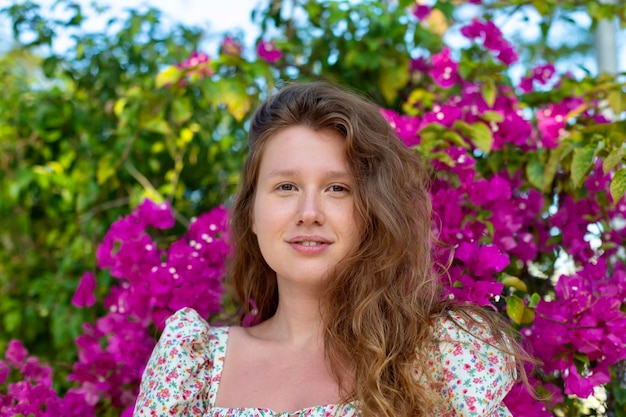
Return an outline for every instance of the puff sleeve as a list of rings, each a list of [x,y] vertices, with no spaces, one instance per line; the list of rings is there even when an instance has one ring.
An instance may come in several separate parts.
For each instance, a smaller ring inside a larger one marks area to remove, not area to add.
[[[463,318],[451,313],[450,318],[438,320],[435,333],[438,340],[433,349],[427,369],[434,369],[434,388],[440,392],[443,402],[439,408],[438,417],[512,417],[512,415],[503,403],[504,398],[516,380],[515,360],[512,356],[496,348],[497,342],[487,327],[480,325],[480,320],[476,323],[467,323]]]
[[[209,344],[209,325],[193,309],[183,308],[167,319],[165,328],[151,355],[140,384],[140,392],[135,405],[133,416],[171,416],[200,417],[204,414],[211,380],[210,371],[212,365]]]

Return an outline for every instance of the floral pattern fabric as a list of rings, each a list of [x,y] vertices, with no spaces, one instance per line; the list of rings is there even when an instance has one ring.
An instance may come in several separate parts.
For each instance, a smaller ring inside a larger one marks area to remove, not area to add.
[[[164,331],[152,354],[144,372],[133,416],[140,417],[327,417],[335,416],[359,417],[358,407],[352,403],[341,405],[334,404],[317,406],[291,412],[277,412],[269,409],[255,408],[224,408],[215,406],[228,340],[229,327],[212,327],[192,309],[184,308],[169,318]],[[513,417],[501,401],[513,384],[515,379],[513,359],[493,346],[497,344],[492,335],[484,328],[476,324],[469,326],[458,315],[437,322],[436,332],[439,342],[435,346],[425,369],[432,373],[435,386],[444,400],[435,416],[442,417]],[[456,325],[455,320],[463,329]]]

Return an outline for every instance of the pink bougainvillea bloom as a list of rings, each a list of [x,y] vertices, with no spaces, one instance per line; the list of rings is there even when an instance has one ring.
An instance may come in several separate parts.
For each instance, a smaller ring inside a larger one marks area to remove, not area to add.
[[[90,272],[86,272],[83,276],[79,282],[78,286],[74,295],[71,301],[73,305],[80,308],[85,307],[90,307],[94,305],[96,300],[94,295],[94,291],[96,287],[96,281],[94,275]]]
[[[429,73],[434,80],[436,84],[443,88],[449,88],[455,85],[459,79],[458,70],[458,64],[454,61],[452,59],[450,55],[450,49],[446,46],[440,53],[433,55],[431,59],[433,66]]]
[[[471,40],[478,38],[481,38],[484,30],[484,26],[482,22],[477,19],[473,19],[471,23],[465,26],[460,29],[462,35]]]
[[[184,61],[176,65],[180,69],[190,69],[189,74],[198,76],[198,78],[203,78],[212,76],[214,73],[210,66],[211,59],[206,53],[194,51],[191,56]]]
[[[524,93],[529,93],[533,91],[533,81],[532,77],[522,77],[522,78],[519,85],[520,90]]]
[[[505,40],[499,28],[491,21],[483,22],[477,19],[473,19],[471,23],[461,28],[461,33],[470,40],[481,39],[485,48],[493,52],[495,52],[498,59],[505,64],[509,65],[517,61],[518,57],[513,47],[509,42]]]
[[[463,274],[462,276],[455,280],[455,284],[459,286],[445,287],[444,294],[450,298],[453,298],[459,302],[469,302],[476,305],[483,306],[492,306],[492,299],[496,296],[501,294],[504,287],[502,283],[496,282],[495,279],[488,281],[478,281],[466,274]]]
[[[419,5],[416,5],[414,9],[413,14],[418,20],[423,20],[429,16],[432,10],[430,6],[418,4]]]
[[[433,123],[437,123],[450,128],[454,125],[455,121],[460,120],[463,114],[462,109],[458,106],[450,105],[446,104],[442,105],[437,104],[433,106],[432,111],[424,114],[419,130],[420,130]]]
[[[401,115],[389,109],[380,109],[381,113],[390,125],[396,132],[405,145],[409,147],[419,144],[420,140],[417,134],[420,123],[419,118],[406,115]]]
[[[520,382],[513,386],[511,390],[505,398],[504,401],[510,412],[517,417],[553,417],[554,415],[550,412],[548,410],[545,403],[532,397],[528,389],[523,383]],[[538,381],[533,381],[536,386]]]
[[[20,369],[28,353],[21,341],[13,339],[8,343],[5,354],[5,358],[9,365],[15,368]]]
[[[430,64],[426,59],[422,57],[417,57],[419,58],[414,58],[410,60],[410,67],[409,65],[410,72],[420,72],[424,73],[429,71],[431,69],[431,65]]]
[[[525,93],[530,93],[533,89],[533,84],[535,81],[539,84],[544,86],[548,84],[553,78],[555,73],[555,68],[553,64],[547,63],[536,67],[532,70],[530,75],[522,78],[519,86],[521,91]]]
[[[257,47],[257,52],[258,56],[264,60],[269,63],[274,63],[282,58],[282,50],[277,49],[274,41],[261,41]]]
[[[508,255],[501,252],[496,246],[486,245],[480,245],[476,243],[462,242],[455,252],[455,258],[464,262],[474,274],[474,276],[483,277],[493,276],[495,273],[500,272],[510,263]]]
[[[175,222],[170,203],[168,201],[158,204],[146,198],[137,208],[137,218],[146,225],[161,229],[167,229],[173,227]]]
[[[242,47],[240,43],[236,39],[231,36],[226,36],[223,40],[220,49],[222,53],[229,55],[236,56],[240,56],[242,52]]]
[[[0,361],[0,385],[4,384],[5,383],[10,370],[9,367],[5,361],[1,360]]]
[[[518,61],[519,58],[515,50],[512,46],[509,45],[499,50],[497,57],[503,63],[507,65],[510,65]]]
[[[532,78],[540,83],[540,84],[545,85],[551,80],[555,73],[555,68],[553,64],[549,63],[547,64],[541,65],[534,68],[532,72]]]
[[[196,67],[200,65],[210,63],[210,57],[206,53],[194,51],[191,56],[181,63],[177,64],[181,68],[191,68]]]
[[[576,365],[572,364],[565,373],[565,394],[575,395],[581,398],[587,398],[593,394],[595,386],[599,386],[610,382],[610,377],[608,373],[600,372],[593,372],[590,376],[586,377],[581,376],[576,369]]]
[[[81,392],[75,388],[73,388],[68,391],[63,399],[62,404],[62,409],[65,415],[72,416],[79,416],[83,417],[91,416],[95,416],[95,407],[87,402],[85,394]]]
[[[536,112],[537,126],[541,136],[540,140],[543,147],[549,149],[556,148],[559,143],[559,139],[561,135],[561,131],[565,128],[566,122],[564,115],[556,113],[552,104],[549,107]]]

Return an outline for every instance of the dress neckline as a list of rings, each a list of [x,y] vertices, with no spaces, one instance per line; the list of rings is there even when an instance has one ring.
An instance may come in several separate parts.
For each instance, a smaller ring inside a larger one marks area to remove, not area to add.
[[[267,414],[278,417],[281,416],[298,416],[303,415],[308,416],[317,411],[332,412],[353,410],[357,410],[352,402],[345,404],[327,404],[308,407],[292,411],[284,411],[280,412],[269,408],[255,407],[222,407],[214,405],[216,401],[224,365],[230,333],[230,326],[212,327],[209,327],[211,336],[209,344],[210,354],[212,361],[212,365],[210,371],[211,382],[210,387],[209,404],[210,410],[217,411],[222,411],[229,415],[236,413],[255,412],[263,416]]]

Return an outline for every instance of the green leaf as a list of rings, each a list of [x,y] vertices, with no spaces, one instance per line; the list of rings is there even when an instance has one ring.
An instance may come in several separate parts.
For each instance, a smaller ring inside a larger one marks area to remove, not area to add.
[[[494,105],[496,98],[497,89],[495,83],[491,77],[484,79],[482,86],[482,95],[486,102],[490,108]]]
[[[159,88],[177,83],[181,77],[182,71],[174,66],[169,66],[158,74],[155,79],[155,84],[157,88]]]
[[[186,97],[178,97],[173,100],[172,105],[172,116],[175,122],[179,125],[181,125],[189,119],[192,115],[192,107],[190,99]]]
[[[621,147],[615,149],[604,159],[603,164],[603,172],[606,174],[614,168],[623,160],[626,153],[626,146],[622,145]]]
[[[116,166],[116,160],[112,154],[106,154],[99,160],[96,175],[98,185],[101,185],[114,175],[117,169]]]
[[[441,11],[448,21],[452,19],[455,6],[452,1],[443,1],[439,0],[433,7],[433,9],[437,9]]]
[[[398,94],[398,91],[406,85],[409,79],[410,75],[407,69],[408,63],[397,63],[393,65],[383,65],[380,71],[380,75],[378,85],[383,96],[388,103],[392,103]]]
[[[48,78],[53,78],[59,59],[55,56],[50,56],[43,61],[42,65],[42,69],[44,73],[44,75]]]
[[[501,122],[504,120],[504,116],[499,112],[490,110],[483,113],[482,113],[480,117],[487,122]]]
[[[171,132],[171,126],[163,119],[158,117],[150,120],[143,125],[144,128],[149,131],[165,135],[169,135]]]
[[[569,140],[565,140],[560,143],[558,147],[552,150],[551,150],[549,158],[544,170],[543,179],[543,186],[539,189],[541,189],[545,192],[549,192],[560,163],[573,149],[572,144]]]
[[[520,325],[521,324],[532,324],[534,321],[535,316],[535,312],[534,309],[529,308],[525,307],[523,313],[521,321]]]
[[[187,146],[192,140],[194,135],[194,133],[191,129],[187,128],[183,128],[182,130],[181,128],[180,134],[177,140],[177,146],[181,148],[183,148]]]
[[[531,160],[526,166],[526,174],[527,178],[530,183],[534,187],[539,190],[543,190],[545,185],[545,179],[544,164],[537,160]]]
[[[514,295],[510,295],[512,296],[506,297],[507,314],[512,321],[517,324],[521,324],[523,320],[524,316],[524,312],[525,308],[523,300],[521,298]]]
[[[245,86],[240,79],[221,79],[215,85],[217,92],[216,99],[218,103],[224,104],[230,113],[234,116],[236,120],[241,121],[251,108],[251,102],[246,92]]]
[[[527,292],[527,287],[526,285],[520,278],[506,274],[504,274],[504,278],[501,281],[505,286],[515,288],[515,289],[520,291]]]
[[[610,191],[613,202],[614,205],[618,203],[623,196],[626,191],[626,169],[624,168],[617,171],[611,181],[610,186]]]
[[[494,141],[492,132],[486,124],[481,121],[471,124],[461,121],[456,121],[453,127],[459,130],[472,141],[474,145],[484,153],[487,154],[491,151]]]
[[[624,100],[624,93],[621,91],[614,90],[609,92],[607,97],[607,101],[614,113],[618,115],[622,113],[626,108],[626,100]]]
[[[574,151],[571,168],[571,177],[575,188],[578,188],[586,177],[593,164],[596,147],[597,146],[591,145],[584,146],[586,147],[574,149]]]
[[[449,130],[445,130],[442,136],[442,139],[456,146],[467,148],[469,147],[468,143],[457,133],[453,131]]]
[[[533,293],[530,299],[528,307],[533,308],[534,308],[538,305],[541,300],[541,296],[537,293]]]
[[[579,362],[586,365],[590,365],[590,361],[588,356],[585,354],[578,352],[574,352],[574,358]]]
[[[3,326],[7,332],[13,332],[22,322],[22,313],[18,310],[14,310],[7,312],[3,313],[4,317],[3,318]]]

